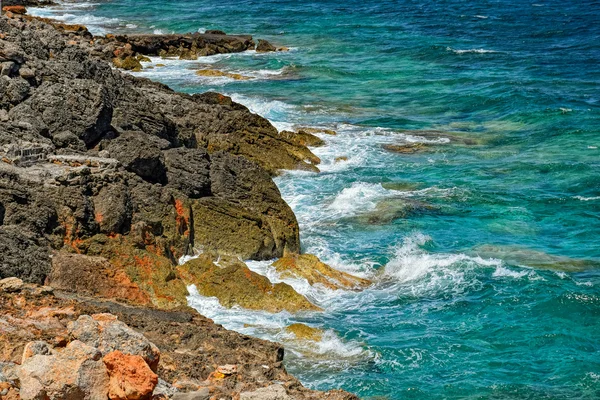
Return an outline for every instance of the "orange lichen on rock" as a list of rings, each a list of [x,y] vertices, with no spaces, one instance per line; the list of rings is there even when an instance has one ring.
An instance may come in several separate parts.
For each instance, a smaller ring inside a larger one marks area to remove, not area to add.
[[[150,398],[154,389],[158,383],[158,377],[150,368],[141,356],[135,355],[125,354],[118,350],[116,350],[104,356],[103,361],[108,371],[109,379],[109,386],[108,397],[112,400],[141,400]]]

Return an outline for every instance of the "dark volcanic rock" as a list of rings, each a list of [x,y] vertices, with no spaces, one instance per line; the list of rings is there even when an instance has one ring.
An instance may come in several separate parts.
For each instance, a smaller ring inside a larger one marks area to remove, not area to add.
[[[147,181],[155,183],[162,183],[166,182],[166,168],[164,164],[164,157],[158,144],[154,141],[150,139],[142,132],[125,132],[117,138],[110,141],[106,147],[111,157],[119,160],[127,170],[134,173]]]
[[[182,284],[167,286],[160,280],[169,275],[177,259],[194,247],[210,249],[218,253],[256,259],[268,259],[280,256],[286,251],[299,252],[298,223],[269,176],[283,169],[303,169],[317,171],[318,158],[301,141],[279,133],[268,121],[227,97],[216,93],[189,95],[174,92],[164,85],[122,74],[101,60],[114,43],[120,43],[123,54],[158,51],[165,43],[216,46],[218,51],[238,51],[250,46],[250,38],[216,34],[145,36],[91,39],[87,31],[54,26],[31,18],[16,17],[12,19],[0,18],[0,58],[12,64],[9,74],[0,77],[0,143],[7,168],[21,178],[22,201],[12,196],[2,203],[3,224],[23,228],[49,249],[74,251],[89,255],[100,255],[147,291],[155,304],[168,307],[180,304]],[[17,72],[24,69],[36,72],[24,80]],[[31,170],[15,167],[32,164]],[[156,268],[155,275],[143,271]],[[21,201],[26,207],[14,208]],[[40,275],[48,273],[45,266]]]
[[[165,162],[167,169],[167,176],[168,186],[172,187],[183,193],[190,198],[198,198],[206,196],[210,194],[210,179],[209,174],[210,166],[210,162],[208,154],[204,149],[175,148],[164,151]]]
[[[37,238],[33,235],[15,226],[0,226],[0,278],[3,278],[16,276],[28,282],[42,284],[50,270],[50,259],[46,243]]]

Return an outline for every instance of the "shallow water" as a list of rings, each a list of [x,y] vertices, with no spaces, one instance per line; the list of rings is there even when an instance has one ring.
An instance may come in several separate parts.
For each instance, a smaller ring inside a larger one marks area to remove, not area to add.
[[[286,280],[326,310],[323,314],[295,315],[227,311],[213,300],[192,294],[190,301],[205,314],[229,328],[287,343],[287,368],[310,387],[321,389],[341,387],[364,397],[431,398],[600,398],[600,148],[600,3],[596,1],[561,2],[483,1],[472,4],[458,0],[318,1],[148,1],[116,0],[108,2],[65,4],[64,10],[33,10],[39,13],[57,15],[66,21],[87,23],[95,32],[179,32],[221,29],[231,33],[250,33],[291,48],[290,52],[271,54],[249,53],[210,57],[193,62],[167,61],[164,67],[138,73],[189,93],[217,89],[271,120],[280,130],[301,124],[336,129],[338,136],[321,135],[328,145],[313,150],[322,159],[321,174],[289,172],[275,180],[300,221],[303,250],[315,254],[337,268],[375,279],[375,286],[363,292],[335,292],[310,287],[300,280]],[[324,341],[317,345],[294,343],[281,329],[298,320],[327,330]],[[195,76],[197,68],[220,69],[254,77],[250,82]],[[424,153],[400,154],[386,151],[383,146],[416,142],[429,143]],[[280,279],[267,263],[250,263],[250,267],[276,281]],[[349,160],[335,162],[342,155]]]

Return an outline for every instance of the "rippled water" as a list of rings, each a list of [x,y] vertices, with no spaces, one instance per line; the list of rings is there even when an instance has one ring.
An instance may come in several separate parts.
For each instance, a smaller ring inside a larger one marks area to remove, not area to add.
[[[335,292],[309,287],[303,280],[288,281],[326,310],[323,314],[304,315],[272,314],[223,309],[215,300],[192,295],[189,301],[205,314],[232,329],[288,343],[287,367],[308,386],[321,389],[342,387],[364,397],[413,398],[532,398],[600,398],[600,69],[600,3],[596,1],[462,1],[458,0],[320,1],[148,1],[116,0],[109,2],[66,4],[63,10],[34,10],[89,25],[98,32],[181,32],[220,28],[230,33],[250,33],[291,48],[287,53],[214,56],[195,61],[161,61],[167,66],[139,73],[188,93],[217,89],[271,120],[280,130],[301,124],[337,129],[338,136],[322,135],[328,146],[313,149],[322,160],[320,174],[292,172],[277,178],[280,190],[299,218],[303,250],[317,255],[335,267],[374,279],[376,285],[363,292]],[[313,345],[294,343],[281,329],[298,320],[326,330],[323,342]],[[197,68],[215,68],[254,77],[247,81],[195,76]],[[391,153],[382,146],[414,142],[433,143],[429,151],[413,154]],[[276,281],[280,280],[268,263],[249,263],[252,268]]]

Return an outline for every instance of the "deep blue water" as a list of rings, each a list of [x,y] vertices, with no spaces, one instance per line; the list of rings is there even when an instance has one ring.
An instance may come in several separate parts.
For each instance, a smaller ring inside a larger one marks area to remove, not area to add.
[[[535,0],[531,1],[392,0],[386,1],[273,1],[115,0],[110,2],[70,4],[52,13],[66,20],[88,23],[91,29],[127,32],[182,32],[212,29],[251,34],[291,48],[291,52],[208,57],[195,62],[159,61],[167,65],[139,73],[190,93],[217,89],[271,120],[281,130],[298,124],[336,129],[338,136],[322,135],[328,145],[314,150],[322,159],[321,174],[288,173],[276,179],[281,191],[300,219],[303,250],[318,255],[332,266],[373,278],[377,284],[363,292],[333,292],[306,286],[302,281],[288,281],[327,310],[317,315],[275,315],[223,309],[212,299],[192,296],[193,304],[210,317],[232,329],[285,342],[288,348],[287,367],[309,387],[324,389],[341,387],[365,397],[433,399],[443,398],[504,399],[600,399],[600,1]],[[280,330],[295,320],[326,330],[324,342],[314,345],[294,342]],[[248,81],[198,77],[193,72],[202,67],[236,72],[256,78]],[[414,154],[386,152],[383,145],[415,142],[438,142],[427,151]],[[250,263],[252,268],[279,280],[267,263]],[[334,162],[341,155],[349,160]]]

